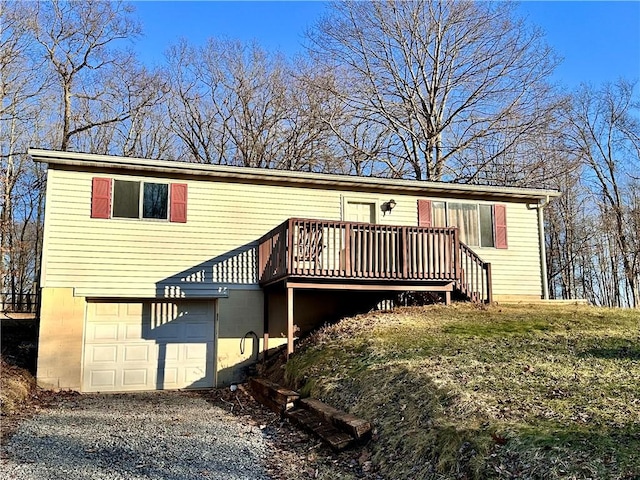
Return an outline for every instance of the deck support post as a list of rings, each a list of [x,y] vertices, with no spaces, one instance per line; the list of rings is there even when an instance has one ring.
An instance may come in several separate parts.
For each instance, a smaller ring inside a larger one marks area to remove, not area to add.
[[[445,300],[445,305],[447,305],[447,306],[451,304],[451,291],[446,291],[444,292]]]
[[[269,327],[269,308],[268,301],[269,293],[266,289],[263,294],[263,362],[267,360],[268,353]]]
[[[288,286],[287,289],[287,359],[293,353],[294,349],[294,325],[293,321],[294,305],[294,289]]]

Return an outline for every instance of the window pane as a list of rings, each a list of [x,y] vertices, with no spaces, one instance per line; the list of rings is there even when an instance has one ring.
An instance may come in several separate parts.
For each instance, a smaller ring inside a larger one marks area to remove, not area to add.
[[[479,205],[480,219],[480,233],[481,241],[480,246],[485,247],[494,247],[493,229],[492,206],[490,205]]]
[[[139,218],[139,182],[133,181],[114,180],[113,205],[113,217],[126,218]]]
[[[143,210],[143,218],[158,219],[167,219],[168,205],[168,184],[144,183]]]
[[[455,227],[459,227],[460,240],[470,246],[479,246],[478,217],[478,210],[476,204],[453,203],[448,203],[448,214],[449,226]]]
[[[433,218],[432,226],[437,227],[446,227],[446,217],[445,202],[432,202],[432,220]]]

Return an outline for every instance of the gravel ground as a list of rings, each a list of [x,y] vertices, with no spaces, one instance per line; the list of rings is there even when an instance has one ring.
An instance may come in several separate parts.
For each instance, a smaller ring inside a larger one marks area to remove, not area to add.
[[[152,392],[150,393],[107,395],[80,395],[64,400],[57,408],[44,410],[22,424],[16,433],[3,448],[0,463],[0,478],[21,480],[86,479],[165,479],[169,480],[214,479],[245,479],[258,480],[270,478],[263,465],[269,450],[260,428],[211,404],[197,394],[176,392]]]

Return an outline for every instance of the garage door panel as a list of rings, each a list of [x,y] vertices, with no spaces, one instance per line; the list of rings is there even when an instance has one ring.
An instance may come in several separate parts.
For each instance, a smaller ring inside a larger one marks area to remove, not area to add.
[[[165,324],[160,327],[153,328],[146,332],[145,331],[145,335],[153,339],[160,343],[178,342],[182,337],[181,333],[182,329],[180,324],[175,323]]]
[[[102,388],[105,389],[109,389],[113,388],[116,384],[116,378],[117,374],[116,369],[110,369],[108,370],[94,370],[90,372],[89,377],[89,385],[91,388],[98,389]]]
[[[184,355],[184,360],[190,361],[191,360],[196,360],[200,359],[207,358],[207,353],[209,346],[208,344],[188,344],[183,347]]]
[[[164,380],[165,388],[170,388],[170,386],[178,385],[179,369],[176,367],[165,367],[164,372]],[[172,388],[177,388],[176,386]]]
[[[123,334],[121,338],[124,340],[136,341],[144,337],[142,332],[143,330],[142,325],[138,320],[138,323],[128,324],[122,324],[121,327]]]
[[[201,368],[186,368],[185,371],[185,381],[191,384],[196,383],[200,381],[206,377],[206,371]]]
[[[110,303],[88,302],[83,368],[83,391],[113,391],[170,389],[213,386],[214,352],[213,302]],[[114,312],[118,312],[118,318],[113,317]]]
[[[121,310],[123,307],[125,311],[125,315],[129,317],[138,317],[142,315],[143,309],[143,304],[141,303],[127,303],[125,304],[120,304],[121,306]]]
[[[209,334],[210,332],[209,326],[203,323],[187,323],[185,326],[185,336],[189,341],[198,342],[207,342],[210,338]]]
[[[94,316],[98,318],[103,317],[114,317],[116,318],[120,316],[120,304],[116,303],[106,302],[103,302],[94,304]]]
[[[188,372],[185,381],[189,383],[192,388],[207,388],[213,380],[213,375],[206,376],[201,376],[202,372],[197,370],[193,370],[190,372]]]
[[[127,369],[123,370],[122,385],[126,388],[130,388],[147,389],[148,385],[149,373],[147,368],[140,368],[136,369]]]
[[[167,344],[165,348],[165,352],[164,357],[168,363],[172,361],[176,362],[180,360],[180,351],[183,345],[179,344]]]
[[[86,355],[90,358],[93,363],[113,363],[117,362],[117,347],[112,345],[103,345],[105,346],[94,345],[87,349]]]
[[[89,328],[87,330],[87,339],[94,342],[105,341],[109,342],[116,341],[118,338],[119,325],[116,323],[107,323],[105,324],[97,324],[89,325]]]
[[[122,347],[124,359],[123,357],[123,362],[144,362],[146,363],[151,362],[154,356],[151,351],[152,346],[148,344],[143,344],[139,345],[126,345]]]

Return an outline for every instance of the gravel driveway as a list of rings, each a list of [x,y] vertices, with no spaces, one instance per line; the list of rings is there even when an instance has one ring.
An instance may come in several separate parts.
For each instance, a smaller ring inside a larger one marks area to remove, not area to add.
[[[258,427],[242,423],[242,420],[207,402],[197,394],[176,392],[152,392],[148,393],[79,396],[66,400],[58,407],[45,410],[29,420],[25,421],[3,450],[3,458],[0,462],[0,479],[34,480],[63,479],[170,479],[175,480],[198,479],[269,479],[262,463],[269,451],[266,442]]]

